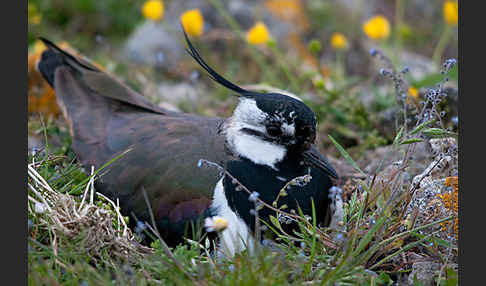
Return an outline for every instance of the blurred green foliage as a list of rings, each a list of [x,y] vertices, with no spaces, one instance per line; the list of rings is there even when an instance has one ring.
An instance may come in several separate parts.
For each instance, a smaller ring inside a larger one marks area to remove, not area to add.
[[[40,35],[47,34],[54,29],[56,33],[75,33],[93,37],[99,34],[106,36],[117,38],[126,38],[135,27],[142,22],[143,18],[139,10],[144,0],[74,0],[70,1],[58,0],[29,0],[29,23],[28,40],[30,45]],[[39,23],[31,22],[36,15],[40,15],[41,19]]]

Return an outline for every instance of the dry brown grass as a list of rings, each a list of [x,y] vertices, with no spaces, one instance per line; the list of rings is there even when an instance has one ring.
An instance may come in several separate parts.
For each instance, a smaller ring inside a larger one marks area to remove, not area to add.
[[[31,162],[28,166],[29,181],[28,186],[32,192],[28,197],[28,212],[39,221],[41,227],[45,227],[51,234],[51,245],[56,256],[58,249],[64,244],[74,240],[80,241],[84,251],[95,257],[99,257],[103,253],[108,253],[114,258],[129,259],[153,252],[150,248],[140,245],[135,239],[131,231],[127,226],[119,210],[119,206],[103,195],[95,191],[93,175],[86,187],[81,201],[74,196],[55,191],[39,173],[36,169],[37,165]],[[97,200],[102,200],[103,204],[95,204],[95,195]]]

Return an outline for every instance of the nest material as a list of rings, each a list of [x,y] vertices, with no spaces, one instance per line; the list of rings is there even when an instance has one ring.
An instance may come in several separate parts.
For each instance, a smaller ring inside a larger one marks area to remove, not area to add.
[[[95,193],[104,200],[112,205],[114,211],[94,204],[94,176],[92,176],[86,188],[81,202],[77,201],[74,196],[54,191],[35,169],[35,164],[29,164],[28,168],[30,189],[28,209],[31,214],[39,220],[41,225],[45,227],[54,234],[51,243],[56,254],[57,247],[68,241],[80,241],[80,249],[87,252],[93,257],[100,257],[103,252],[115,257],[125,260],[153,252],[150,248],[140,245],[135,239],[120,213],[119,208],[115,203],[99,193]],[[89,202],[86,198],[90,192]]]

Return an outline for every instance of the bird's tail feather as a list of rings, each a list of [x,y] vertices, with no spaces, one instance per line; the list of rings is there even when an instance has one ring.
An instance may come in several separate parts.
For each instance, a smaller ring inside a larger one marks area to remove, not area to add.
[[[82,100],[91,94],[96,97],[103,97],[106,102],[102,106],[123,104],[151,112],[162,114],[172,114],[174,113],[154,105],[145,97],[136,92],[115,78],[109,75],[82,58],[76,57],[60,48],[50,41],[44,38],[39,38],[47,46],[47,50],[43,52],[41,59],[38,64],[39,71],[46,80],[54,89],[61,108],[70,107],[78,109],[89,108],[94,104],[93,99],[85,100],[84,106],[74,106],[72,102]],[[62,72],[56,75],[56,71],[62,67]],[[56,82],[56,78],[62,82]]]
[[[42,55],[41,60],[38,65],[38,69],[43,76],[54,89],[54,78],[56,69],[60,66],[67,65],[74,67],[83,68],[94,71],[100,71],[90,64],[75,57],[69,53],[63,50],[50,41],[44,38],[40,37],[39,39],[46,45],[48,49],[44,51]]]

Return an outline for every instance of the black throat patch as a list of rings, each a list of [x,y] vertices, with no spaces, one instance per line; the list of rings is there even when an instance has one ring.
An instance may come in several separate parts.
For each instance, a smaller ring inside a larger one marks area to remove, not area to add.
[[[308,167],[300,165],[295,158],[286,158],[276,166],[278,171],[266,166],[256,164],[246,159],[235,160],[227,162],[227,171],[233,176],[250,191],[259,193],[259,198],[271,206],[277,196],[286,183],[294,178],[308,174]],[[329,207],[328,190],[333,185],[328,175],[319,169],[310,167],[310,174],[312,178],[309,183],[303,186],[291,186],[286,189],[287,196],[280,197],[278,201],[277,208],[285,204],[289,207],[283,210],[288,213],[293,209],[298,213],[298,205],[306,216],[312,217],[312,207],[311,200],[314,200],[317,220],[317,225],[326,223],[325,218]],[[255,231],[255,202],[249,200],[249,194],[244,190],[239,190],[230,177],[226,175],[223,180],[224,191],[230,207],[250,228],[254,234]],[[269,218],[270,214],[276,217],[276,212],[265,206],[258,211],[259,218],[272,225]],[[290,231],[297,226],[295,222],[290,222],[284,218],[281,223],[282,226],[285,231]]]

